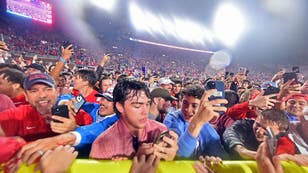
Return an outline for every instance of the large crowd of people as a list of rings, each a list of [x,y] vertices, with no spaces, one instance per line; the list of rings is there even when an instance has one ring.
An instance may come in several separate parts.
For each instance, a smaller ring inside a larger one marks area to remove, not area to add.
[[[4,38],[0,43],[0,137],[0,163],[5,163],[5,169],[13,172],[18,170],[21,163],[36,164],[42,172],[66,172],[76,157],[110,160],[133,160],[130,172],[155,172],[161,159],[169,161],[182,159],[195,160],[194,168],[196,172],[211,172],[211,165],[205,163],[221,163],[225,160],[256,160],[260,172],[283,172],[280,160],[293,161],[302,166],[308,166],[308,117],[308,82],[304,66],[291,65],[275,67],[270,65],[259,66],[231,65],[222,70],[216,70],[207,66],[209,60],[196,53],[185,52],[131,42],[123,38],[104,46],[105,53],[85,48],[72,39],[67,38],[53,28],[38,27],[30,22],[9,18],[0,27]],[[72,40],[64,45],[63,40]]]

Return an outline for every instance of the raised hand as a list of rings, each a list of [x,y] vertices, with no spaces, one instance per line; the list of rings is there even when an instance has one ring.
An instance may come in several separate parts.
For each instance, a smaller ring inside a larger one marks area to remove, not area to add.
[[[251,100],[249,100],[249,106],[258,107],[256,108],[265,109],[270,109],[275,106],[275,103],[279,101],[276,101],[278,100],[271,98],[276,96],[279,94],[271,94],[264,96],[263,93],[264,95],[264,90],[262,90],[258,96]]]
[[[223,111],[224,113],[227,109],[227,108],[221,105],[228,103],[226,99],[219,99],[211,100],[210,102],[209,97],[218,91],[216,89],[212,89],[212,90],[205,91],[201,99],[200,105],[198,111],[196,115],[198,118],[203,124],[209,121],[215,117],[218,117],[219,115],[218,111],[219,112]]]
[[[71,44],[65,48],[62,46],[61,47],[61,56],[67,61],[70,59],[74,52],[73,45]]]
[[[104,54],[100,62],[100,65],[103,66],[108,62],[110,58],[109,54],[105,54],[105,56]]]

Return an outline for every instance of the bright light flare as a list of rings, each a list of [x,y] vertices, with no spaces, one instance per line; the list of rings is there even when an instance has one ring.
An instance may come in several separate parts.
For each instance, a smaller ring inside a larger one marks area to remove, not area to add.
[[[238,39],[245,29],[245,20],[243,16],[237,8],[230,4],[222,4],[217,11],[215,16],[214,31],[216,35],[226,46],[230,46],[230,47],[234,46]]]
[[[226,50],[220,50],[216,52],[211,56],[211,57],[209,61],[209,65],[214,69],[216,70],[220,70],[225,68],[230,65],[230,64],[232,60],[232,58],[231,53]]]
[[[173,37],[177,39],[195,44],[200,44],[204,45],[206,41],[211,42],[213,41],[213,34],[202,25],[194,21],[177,17],[165,17],[159,14],[158,15],[147,11],[143,8],[138,7],[135,3],[131,3],[129,8],[131,21],[136,30],[148,32],[149,34],[154,35],[158,34],[167,37]]]
[[[109,12],[112,12],[114,9],[117,1],[115,0],[91,0],[90,2],[94,5],[105,10]]]

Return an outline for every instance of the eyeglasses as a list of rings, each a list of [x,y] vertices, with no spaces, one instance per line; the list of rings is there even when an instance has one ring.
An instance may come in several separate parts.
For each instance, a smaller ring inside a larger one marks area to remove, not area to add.
[[[132,141],[133,147],[136,152],[138,151],[139,144],[138,137],[133,136]]]

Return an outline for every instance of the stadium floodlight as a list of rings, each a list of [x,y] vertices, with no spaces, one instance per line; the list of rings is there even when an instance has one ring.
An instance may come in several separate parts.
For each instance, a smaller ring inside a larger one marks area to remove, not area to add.
[[[129,8],[130,14],[130,16],[132,23],[137,30],[145,30],[146,26],[144,17],[144,13],[143,12],[138,6],[133,3],[131,3]]]
[[[209,31],[201,24],[191,20],[178,17],[165,17],[159,14],[156,14],[139,7],[136,3],[130,3],[129,11],[130,13],[130,18],[133,25],[137,30],[143,32],[147,32],[152,35],[158,34],[167,37],[171,36],[177,39],[188,42],[193,43],[200,44],[204,45],[206,40],[212,43],[213,39],[213,34]]]
[[[114,9],[117,1],[115,0],[91,0],[90,2],[94,5],[105,10],[109,12],[112,12]]]
[[[237,8],[236,8],[231,4],[222,4],[218,9],[215,16],[214,28],[214,32],[217,38],[221,41],[227,46],[231,47],[235,45],[240,36],[243,32],[245,28],[245,20],[243,16]]]

